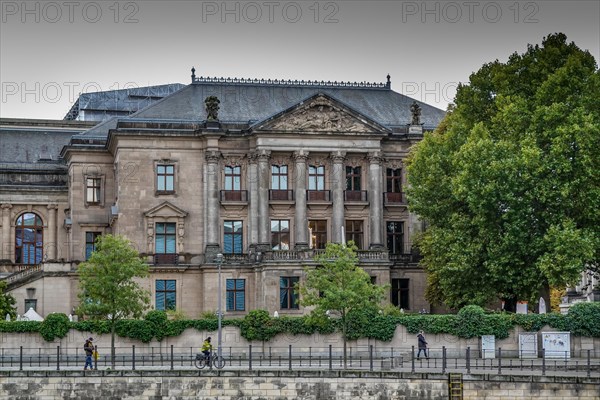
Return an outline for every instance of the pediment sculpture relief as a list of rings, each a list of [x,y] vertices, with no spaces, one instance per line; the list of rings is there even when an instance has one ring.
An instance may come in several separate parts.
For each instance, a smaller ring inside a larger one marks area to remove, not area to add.
[[[373,129],[334,105],[327,99],[323,97],[319,97],[307,106],[293,112],[289,115],[284,117],[280,120],[275,122],[270,128],[280,130],[328,132],[372,132]]]

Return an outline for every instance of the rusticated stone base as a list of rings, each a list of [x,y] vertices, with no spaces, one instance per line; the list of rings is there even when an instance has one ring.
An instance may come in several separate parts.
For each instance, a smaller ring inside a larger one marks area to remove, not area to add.
[[[76,399],[80,400],[111,399],[153,399],[185,400],[190,399],[218,400],[315,399],[339,400],[363,399],[367,400],[418,399],[448,400],[448,380],[445,374],[412,374],[395,372],[343,371],[235,371],[230,370],[214,371],[111,371],[106,370],[89,372],[77,371],[0,371],[0,398],[8,400],[25,399]],[[488,400],[523,399],[565,400],[570,399],[599,400],[600,378],[531,377],[472,375],[464,375],[464,399],[484,399]]]

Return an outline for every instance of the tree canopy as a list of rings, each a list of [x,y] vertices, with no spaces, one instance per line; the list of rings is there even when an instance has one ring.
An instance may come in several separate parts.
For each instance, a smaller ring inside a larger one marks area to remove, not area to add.
[[[534,301],[543,288],[575,283],[586,268],[597,272],[600,248],[600,76],[596,61],[590,53],[580,49],[563,34],[554,34],[544,38],[542,45],[529,46],[525,53],[511,55],[506,62],[493,61],[471,75],[468,84],[460,85],[455,100],[441,124],[413,149],[408,161],[409,207],[427,221],[428,228],[418,241],[428,278],[427,299],[435,303],[443,303],[455,309],[470,304],[485,305],[499,297],[512,305],[518,300]]]
[[[15,306],[16,302],[14,298],[11,294],[5,292],[8,284],[4,281],[0,281],[0,319],[5,320],[7,313],[12,321],[16,318],[16,308]]]
[[[357,248],[351,240],[348,245],[328,243],[324,253],[315,258],[319,265],[315,268],[306,268],[306,280],[300,287],[300,303],[304,306],[315,306],[310,315],[317,323],[328,318],[339,318],[339,324],[344,342],[344,363],[346,359],[346,345],[350,323],[355,323],[366,314],[360,311],[379,308],[384,294],[384,287],[372,284],[370,276],[363,269],[358,266]]]
[[[148,276],[148,265],[144,262],[128,240],[122,236],[102,235],[96,240],[96,248],[87,261],[78,266],[80,285],[79,299],[80,303],[77,312],[93,319],[107,319],[111,329],[111,358],[114,363],[114,339],[116,323],[121,319],[130,318],[140,318],[148,306],[150,300],[148,291],[142,288],[134,279]]]

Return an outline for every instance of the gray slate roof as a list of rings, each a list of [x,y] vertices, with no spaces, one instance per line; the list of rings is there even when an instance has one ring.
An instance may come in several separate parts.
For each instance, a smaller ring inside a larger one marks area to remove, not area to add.
[[[126,116],[145,108],[159,100],[185,87],[182,83],[169,84],[143,87],[99,92],[95,92],[80,94],[78,98],[64,118],[66,120],[102,121],[115,116]]]
[[[46,121],[38,121],[40,124],[31,124],[32,120],[16,120],[2,119],[0,122],[0,163],[34,163],[40,160],[58,160],[62,147],[68,144],[73,135],[90,128],[93,124],[80,122]]]
[[[394,127],[405,126],[411,122],[410,105],[416,100],[389,89],[384,88],[307,85],[298,85],[231,83],[194,82],[181,90],[132,115],[133,118],[148,119],[203,120],[207,117],[203,102],[207,96],[217,96],[220,101],[219,119],[223,122],[251,124],[278,113],[317,93],[323,93],[328,95],[381,124],[390,128]],[[421,102],[417,101],[422,108],[421,119],[425,129],[434,129],[445,115],[444,111]]]

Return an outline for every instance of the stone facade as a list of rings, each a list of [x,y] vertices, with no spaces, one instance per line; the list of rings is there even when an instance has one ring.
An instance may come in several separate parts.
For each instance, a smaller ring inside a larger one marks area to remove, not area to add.
[[[195,80],[191,85],[129,117],[107,121],[71,137],[54,160],[54,178],[35,172],[39,162],[13,166],[12,161],[4,164],[0,184],[2,251],[0,271],[9,282],[9,291],[16,297],[19,315],[32,303],[43,317],[51,312],[72,313],[78,302],[77,265],[86,259],[96,236],[109,233],[126,235],[151,266],[151,276],[141,283],[150,291],[154,308],[176,308],[192,319],[217,309],[218,252],[224,254],[222,266],[223,300],[228,315],[241,315],[257,307],[288,316],[306,312],[291,301],[293,281],[303,279],[303,268],[315,265],[313,258],[327,242],[358,241],[361,265],[377,284],[391,285],[389,301],[409,311],[432,310],[424,298],[425,277],[412,246],[412,238],[423,228],[420,219],[408,211],[405,193],[407,183],[404,162],[412,145],[422,138],[423,126],[410,126],[410,99],[391,91],[390,83],[377,86],[298,85],[299,99],[273,94],[290,87],[279,84],[217,83]],[[19,263],[18,246],[19,218],[26,215],[42,218],[43,257]],[[206,94],[221,93],[220,119],[207,120],[200,106]],[[270,93],[263,106],[239,101],[249,86],[258,93]],[[444,113],[424,104],[423,115],[432,130]],[[67,129],[67,122],[46,121],[39,129]],[[0,128],[8,129],[32,123],[2,120]],[[23,177],[41,180],[34,185],[27,185]]]

